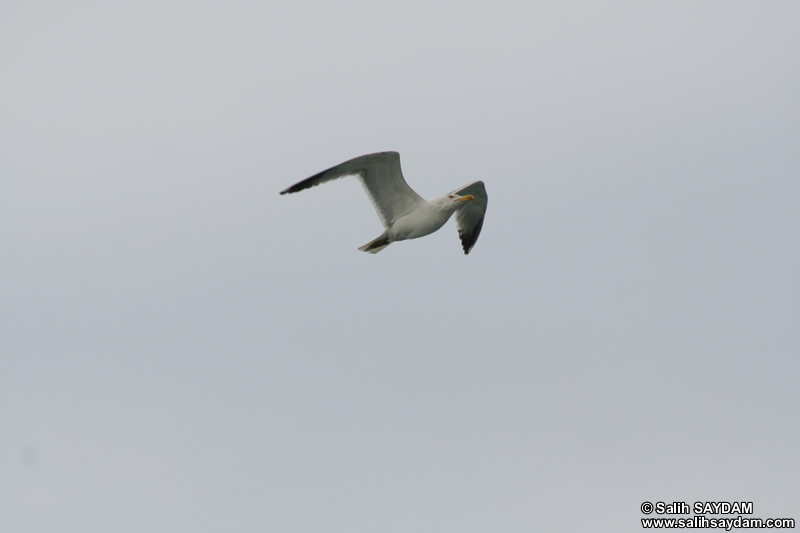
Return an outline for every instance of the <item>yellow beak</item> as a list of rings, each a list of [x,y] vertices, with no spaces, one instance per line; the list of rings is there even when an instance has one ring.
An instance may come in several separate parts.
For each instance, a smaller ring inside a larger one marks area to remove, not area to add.
[[[467,201],[474,200],[474,196],[472,195],[467,195],[462,197],[457,200],[458,202],[462,202]]]

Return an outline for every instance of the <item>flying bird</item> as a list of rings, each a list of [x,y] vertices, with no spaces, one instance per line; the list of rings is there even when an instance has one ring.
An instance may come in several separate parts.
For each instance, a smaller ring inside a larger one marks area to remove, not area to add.
[[[480,235],[486,211],[488,198],[483,181],[476,181],[439,198],[425,200],[409,187],[402,174],[398,152],[391,151],[364,155],[345,162],[314,175],[284,190],[280,194],[293,193],[346,176],[355,176],[360,180],[373,204],[385,230],[380,236],[358,249],[375,255],[393,242],[423,237],[440,229],[455,212],[459,235],[465,255],[469,253]]]

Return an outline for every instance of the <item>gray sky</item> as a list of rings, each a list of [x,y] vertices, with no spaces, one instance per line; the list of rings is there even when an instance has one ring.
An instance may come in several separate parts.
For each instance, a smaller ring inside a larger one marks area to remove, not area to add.
[[[421,532],[640,531],[641,501],[754,501],[754,517],[796,517],[800,470],[799,213],[800,179],[800,8],[796,2],[384,3],[372,2],[28,2],[5,2],[0,8],[0,266],[0,530],[11,532]],[[463,256],[453,222],[427,238],[394,244],[374,257],[356,250],[383,231],[357,180],[340,181],[285,198],[277,191],[348,158],[380,150],[399,150],[406,179],[424,197],[438,196],[476,179],[484,179],[491,199],[482,235],[470,256]]]

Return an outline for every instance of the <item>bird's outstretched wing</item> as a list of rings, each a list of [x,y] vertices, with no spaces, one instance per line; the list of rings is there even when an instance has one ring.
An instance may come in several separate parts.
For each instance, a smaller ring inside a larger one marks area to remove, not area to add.
[[[480,234],[484,220],[485,214],[487,208],[488,198],[483,181],[477,181],[452,192],[461,196],[474,195],[474,200],[462,203],[464,204],[456,213],[456,219],[459,236],[461,240],[463,248],[465,254],[468,254],[475,244]]]
[[[375,208],[383,224],[387,228],[398,219],[414,210],[419,203],[426,201],[409,187],[402,174],[398,152],[381,152],[357,157],[314,175],[284,190],[280,194],[294,193],[329,181],[348,176],[357,176],[363,185]]]

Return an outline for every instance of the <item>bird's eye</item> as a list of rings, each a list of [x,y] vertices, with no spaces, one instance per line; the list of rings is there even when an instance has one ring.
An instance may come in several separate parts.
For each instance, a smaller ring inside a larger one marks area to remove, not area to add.
[[[449,195],[450,198],[454,198],[454,195]]]

